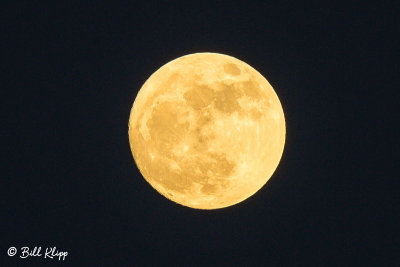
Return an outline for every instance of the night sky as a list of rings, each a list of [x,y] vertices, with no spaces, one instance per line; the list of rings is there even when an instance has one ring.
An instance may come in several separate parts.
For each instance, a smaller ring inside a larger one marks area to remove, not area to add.
[[[184,4],[154,2],[138,5],[135,1],[106,4],[94,4],[29,1],[14,1],[1,7],[1,134],[1,190],[1,257],[2,266],[28,264],[60,263],[41,257],[20,258],[7,256],[8,247],[53,247],[68,252],[64,265],[100,266],[135,266],[158,265],[185,266],[252,266],[273,265],[296,266],[357,265],[386,266],[399,264],[399,227],[394,215],[399,203],[398,165],[393,154],[398,151],[399,55],[399,4],[381,1],[340,4],[306,3],[282,1],[273,4],[242,1],[188,1]],[[132,157],[128,137],[128,118],[137,92],[152,73],[170,60],[194,52],[215,52],[231,55],[253,66],[271,83],[280,99],[285,113],[287,132],[284,153],[276,172],[264,187],[244,202],[221,210],[204,211],[183,207],[164,198],[143,179]]]

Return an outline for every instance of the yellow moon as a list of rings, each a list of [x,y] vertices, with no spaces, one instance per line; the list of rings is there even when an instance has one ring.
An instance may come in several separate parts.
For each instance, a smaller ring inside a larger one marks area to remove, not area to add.
[[[236,204],[255,194],[268,180],[275,170],[282,156],[285,140],[285,121],[282,106],[274,90],[265,78],[253,68],[244,62],[228,55],[213,53],[196,53],[180,57],[167,63],[150,76],[139,91],[132,108],[129,121],[129,140],[134,159],[141,173],[149,184],[166,198],[185,206],[200,209],[218,209]]]

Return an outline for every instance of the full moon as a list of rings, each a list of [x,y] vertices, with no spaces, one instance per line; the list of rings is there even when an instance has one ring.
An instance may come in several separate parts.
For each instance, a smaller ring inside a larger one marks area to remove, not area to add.
[[[196,53],[180,57],[164,65],[149,77],[140,90],[134,102],[129,119],[129,138],[131,150],[135,161],[143,177],[154,189],[167,198],[182,205],[198,209],[216,209],[234,205],[250,197],[265,185],[276,169],[282,155],[285,141],[285,122],[283,110],[277,94],[265,78],[257,71],[243,61],[227,55],[215,53]]]

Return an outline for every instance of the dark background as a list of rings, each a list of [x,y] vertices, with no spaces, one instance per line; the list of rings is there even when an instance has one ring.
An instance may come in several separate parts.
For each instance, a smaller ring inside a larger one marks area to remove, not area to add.
[[[2,167],[1,257],[8,265],[56,263],[42,258],[20,259],[6,255],[8,247],[56,246],[60,250],[69,252],[64,265],[139,266],[169,264],[173,266],[290,265],[312,266],[325,265],[396,265],[399,252],[398,223],[394,216],[399,202],[398,164],[393,156],[398,150],[398,105],[399,45],[398,4],[383,1],[337,4],[279,1],[275,3],[220,1],[189,1],[185,4],[169,3],[134,4],[138,1],[107,4],[92,4],[31,1],[19,1],[1,5],[1,113]],[[131,154],[128,138],[128,119],[135,96],[146,79],[163,64],[185,54],[208,51],[227,54],[247,62],[267,78],[278,94],[286,115],[287,137],[283,157],[274,175],[258,193],[240,204],[220,210],[200,211],[178,205],[161,196],[141,177]]]

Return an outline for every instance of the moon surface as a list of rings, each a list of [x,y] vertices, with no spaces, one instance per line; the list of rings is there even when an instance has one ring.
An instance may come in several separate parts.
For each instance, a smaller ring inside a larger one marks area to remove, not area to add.
[[[236,204],[246,199],[258,191],[270,179],[282,156],[285,140],[285,121],[282,106],[273,88],[262,75],[246,63],[231,56],[215,53],[197,53],[183,56],[169,62],[152,74],[139,91],[132,108],[129,121],[129,140],[134,159],[142,175],[151,186],[168,199],[185,206],[200,209],[218,209]]]

